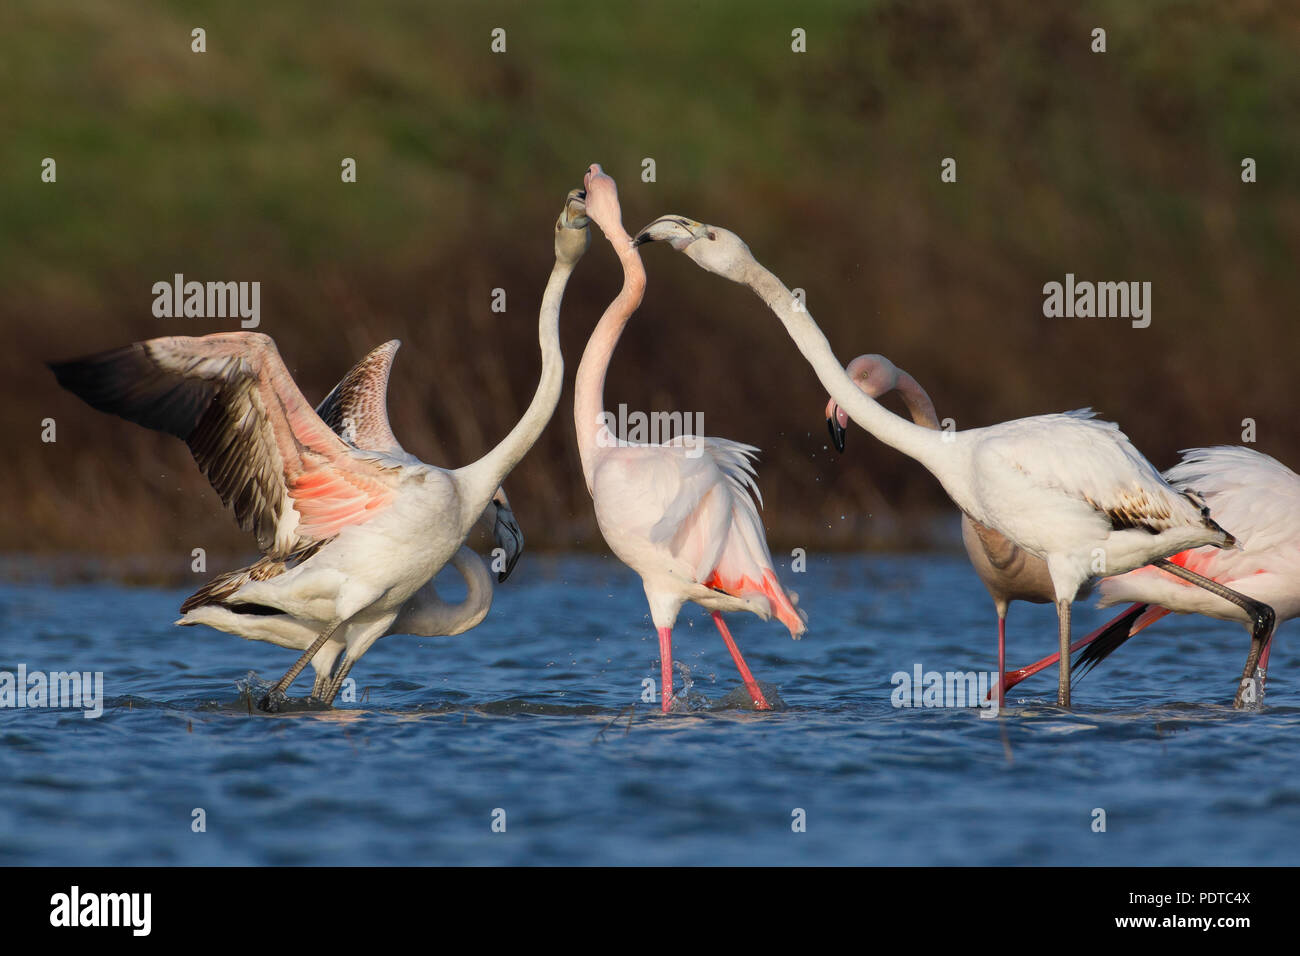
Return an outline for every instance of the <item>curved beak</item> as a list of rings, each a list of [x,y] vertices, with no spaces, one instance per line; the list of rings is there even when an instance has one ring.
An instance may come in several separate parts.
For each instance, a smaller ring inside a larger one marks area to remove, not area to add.
[[[845,449],[847,429],[841,426],[835,417],[830,417],[826,420],[832,443],[838,453],[843,453]]]
[[[557,223],[557,227],[577,230],[587,228],[589,221],[585,208],[586,192],[583,188],[571,190],[566,198],[565,205]]]
[[[495,544],[504,551],[505,565],[504,569],[498,572],[498,582],[503,582],[508,578],[522,553],[524,545],[524,538],[522,530],[503,492],[499,492],[493,500],[497,508],[492,531]]]
[[[828,428],[833,445],[838,453],[843,453],[845,448],[847,424],[847,416],[838,406],[833,398],[828,401],[825,412]]]
[[[697,239],[704,238],[708,235],[709,230],[706,225],[679,215],[665,215],[655,220],[639,231],[632,243],[636,246],[655,241],[668,241],[676,249],[680,251]]]

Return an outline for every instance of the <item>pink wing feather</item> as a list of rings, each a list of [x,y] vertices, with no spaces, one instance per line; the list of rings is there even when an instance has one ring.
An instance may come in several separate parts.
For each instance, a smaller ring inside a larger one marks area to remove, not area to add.
[[[313,410],[292,380],[271,338],[261,333],[237,332],[195,337],[164,337],[52,366],[59,383],[96,408],[184,439],[201,469],[225,503],[232,505],[241,528],[253,531],[264,554],[283,558],[339,533],[346,526],[364,523],[393,501],[397,476],[391,467],[346,445]]]

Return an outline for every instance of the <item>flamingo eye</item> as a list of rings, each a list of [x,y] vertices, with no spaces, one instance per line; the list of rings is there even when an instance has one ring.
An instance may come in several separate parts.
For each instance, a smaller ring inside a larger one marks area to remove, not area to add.
[[[712,241],[716,240],[717,237],[715,231],[709,231],[707,235],[709,240]]]

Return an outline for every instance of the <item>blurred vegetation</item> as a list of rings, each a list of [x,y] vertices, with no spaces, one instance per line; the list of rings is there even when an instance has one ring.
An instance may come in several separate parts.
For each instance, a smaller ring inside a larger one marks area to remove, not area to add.
[[[249,548],[178,442],[93,412],[59,389],[42,363],[155,336],[235,329],[237,321],[153,318],[151,284],[173,276],[262,282],[262,319],[310,400],[316,400],[372,345],[402,338],[392,386],[393,427],[408,449],[437,465],[466,464],[502,437],[529,401],[539,372],[535,313],[551,263],[551,227],[566,192],[596,160],[618,180],[629,230],[670,211],[733,228],[807,303],[843,361],[868,350],[884,353],[914,374],[960,428],[1090,404],[1120,425],[1161,468],[1186,446],[1240,442],[1243,417],[1258,421],[1258,447],[1300,467],[1300,423],[1293,413],[1300,291],[1300,7],[1282,2],[991,2],[653,3],[169,2],[10,0],[0,7],[0,312],[7,462],[0,472],[0,550],[124,555],[247,552]],[[749,292],[706,274],[668,248],[646,248],[649,293],[615,356],[606,405],[703,412],[708,433],[756,444],[773,549],[925,545],[952,512],[940,488],[919,466],[855,430],[843,459],[827,449],[821,388],[776,321]],[[533,548],[602,547],[578,466],[568,388],[550,428],[506,484]],[[1041,286],[1070,272],[1081,279],[1153,282],[1153,324],[1141,331],[1118,319],[1045,319]],[[587,336],[621,280],[614,254],[598,235],[570,285],[561,322],[569,382]],[[941,158],[957,158],[958,183],[940,183]],[[357,159],[358,183],[340,183],[341,158]],[[57,185],[39,181],[43,157],[57,159]],[[1259,182],[1240,182],[1244,156],[1257,159]],[[491,28],[507,30],[507,53],[490,52]],[[490,312],[492,288],[507,289],[508,312]],[[189,51],[194,26],[207,29],[207,53]],[[57,419],[58,442],[40,442],[40,421]],[[1089,51],[1095,26],[1107,29],[1107,53]],[[792,28],[807,30],[807,53],[791,53]],[[655,158],[657,182],[641,182],[642,158]]]

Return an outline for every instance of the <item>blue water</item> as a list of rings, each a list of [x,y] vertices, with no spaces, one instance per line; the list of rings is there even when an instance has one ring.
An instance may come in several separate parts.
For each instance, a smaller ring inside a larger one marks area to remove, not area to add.
[[[525,557],[482,626],[457,638],[386,637],[352,671],[369,697],[328,712],[250,713],[238,682],[277,679],[294,654],[205,629],[170,626],[183,593],[101,586],[0,585],[0,669],[104,671],[105,707],[98,720],[67,710],[0,709],[0,863],[81,864],[1294,864],[1300,843],[1299,658],[1284,627],[1274,647],[1267,705],[1251,713],[1229,708],[1248,642],[1240,627],[1194,618],[1167,618],[1133,641],[1076,687],[1072,714],[1054,707],[1054,669],[1017,687],[1000,719],[981,719],[974,709],[895,709],[890,702],[894,672],[987,670],[995,665],[995,618],[978,580],[959,556],[875,556],[811,560],[805,574],[786,573],[810,613],[811,631],[801,643],[751,616],[732,616],[733,630],[757,678],[777,689],[785,709],[762,714],[727,705],[666,716],[640,701],[644,678],[658,678],[658,649],[638,580],[612,559]],[[692,707],[733,700],[740,681],[708,617],[690,608],[678,624],[674,654],[690,674]],[[1015,605],[1009,623],[1009,660],[1017,667],[1052,651],[1056,629],[1051,608]],[[1101,622],[1103,613],[1079,605],[1076,635]],[[1093,832],[1094,808],[1106,811],[1106,832]],[[192,831],[195,808],[205,811],[206,831]],[[806,832],[792,829],[795,808],[804,810]],[[504,811],[505,833],[491,829],[497,809]]]

